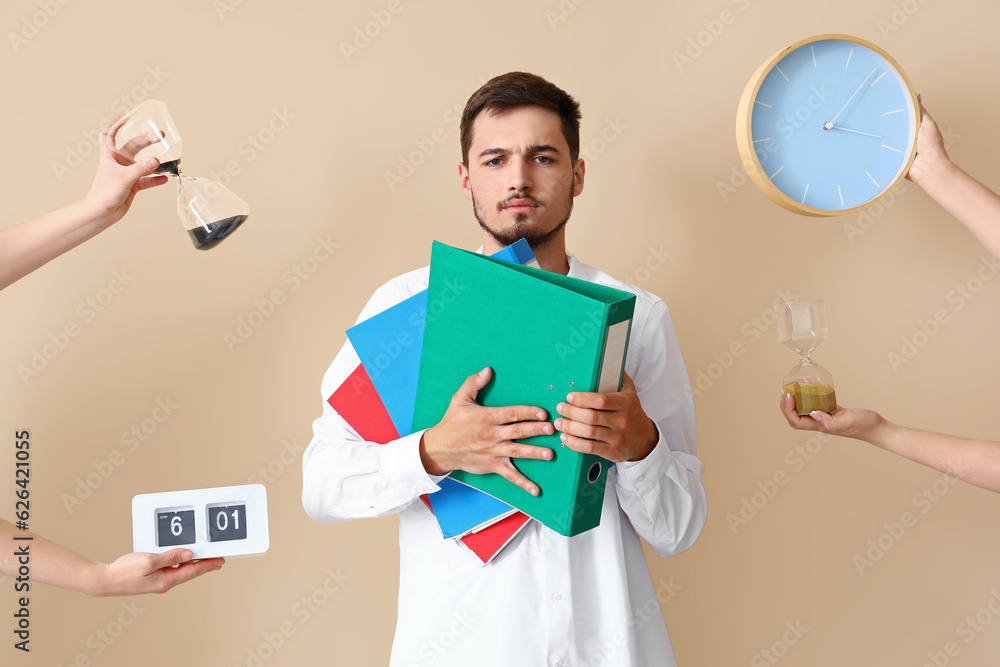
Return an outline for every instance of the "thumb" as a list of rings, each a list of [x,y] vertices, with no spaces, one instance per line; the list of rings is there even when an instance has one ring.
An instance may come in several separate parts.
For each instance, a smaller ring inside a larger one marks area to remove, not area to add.
[[[621,389],[622,392],[629,391],[634,393],[636,391],[634,382],[631,378],[627,373],[623,372],[622,388]]]
[[[160,161],[156,158],[151,157],[140,162],[137,162],[127,168],[129,172],[130,179],[133,183],[141,178],[152,174],[160,165]]]
[[[466,402],[475,402],[479,391],[483,389],[488,384],[492,377],[492,369],[487,367],[476,373],[466,378],[459,390],[455,395],[455,399],[460,399]]]
[[[193,554],[190,550],[184,549],[175,549],[158,554],[152,554],[151,562],[152,568],[156,570],[174,566],[189,561],[193,558]]]

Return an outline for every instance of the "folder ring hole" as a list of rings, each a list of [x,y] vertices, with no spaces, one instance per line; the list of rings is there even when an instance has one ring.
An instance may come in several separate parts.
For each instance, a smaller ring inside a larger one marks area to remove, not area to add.
[[[601,474],[602,466],[600,462],[593,463],[588,472],[587,478],[588,482],[592,484],[597,481]]]
[[[554,386],[550,384],[549,386],[549,390],[553,390]]]
[[[571,387],[575,386],[575,382],[570,381],[572,382],[569,383]]]

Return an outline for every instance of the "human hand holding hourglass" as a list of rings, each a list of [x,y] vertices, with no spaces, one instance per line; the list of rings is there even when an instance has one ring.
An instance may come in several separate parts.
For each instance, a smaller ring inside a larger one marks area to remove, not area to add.
[[[136,162],[153,157],[161,161],[155,173],[168,175],[178,180],[178,215],[196,248],[206,250],[213,247],[239,227],[249,216],[248,204],[219,183],[211,180],[184,176],[181,170],[181,139],[165,104],[161,101],[147,100],[126,113],[111,127],[107,135],[107,144],[111,149]]]

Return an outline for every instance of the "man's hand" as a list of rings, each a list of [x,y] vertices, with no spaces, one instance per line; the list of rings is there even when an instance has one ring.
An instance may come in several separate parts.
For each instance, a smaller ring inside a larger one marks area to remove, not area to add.
[[[148,593],[163,593],[178,585],[208,572],[220,569],[225,561],[221,558],[214,558],[197,561],[192,561],[192,551],[185,549],[174,549],[160,554],[142,553],[129,553],[108,564],[99,564],[99,576],[95,577],[91,589],[91,596],[102,596],[134,595]]]
[[[567,402],[558,404],[557,411],[562,416],[554,421],[555,428],[563,433],[561,439],[569,448],[582,453],[592,453],[614,462],[637,461],[644,459],[655,447],[659,439],[659,432],[653,421],[643,412],[633,380],[625,373],[621,392],[612,393],[574,392],[567,395]]]
[[[790,394],[782,393],[780,406],[783,414],[791,427],[798,430],[820,431],[820,432],[872,442],[877,430],[884,427],[886,422],[878,413],[865,409],[849,409],[841,406],[832,414],[816,411],[806,416],[799,416],[796,410],[794,397]]]
[[[541,408],[528,406],[484,407],[476,402],[477,393],[486,386],[492,377],[492,369],[486,368],[478,373],[468,377],[453,397],[441,422],[427,430],[421,439],[420,446],[421,459],[426,471],[433,475],[443,475],[453,470],[461,470],[475,474],[496,473],[536,496],[540,493],[538,488],[514,467],[511,458],[551,460],[553,454],[548,448],[519,443],[513,440],[554,433],[553,424],[543,421],[547,415]]]

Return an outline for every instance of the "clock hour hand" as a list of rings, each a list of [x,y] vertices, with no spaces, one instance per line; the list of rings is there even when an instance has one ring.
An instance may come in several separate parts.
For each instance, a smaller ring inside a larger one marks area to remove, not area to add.
[[[877,67],[874,67],[867,77],[862,82],[856,90],[848,100],[842,108],[830,122],[831,126],[843,112],[858,93],[863,87],[868,80],[877,69]],[[830,129],[824,126],[825,129]]]
[[[883,138],[879,135],[855,130],[839,126],[834,125],[832,121],[823,124],[824,130],[840,130],[857,134],[859,134],[876,138]]]

